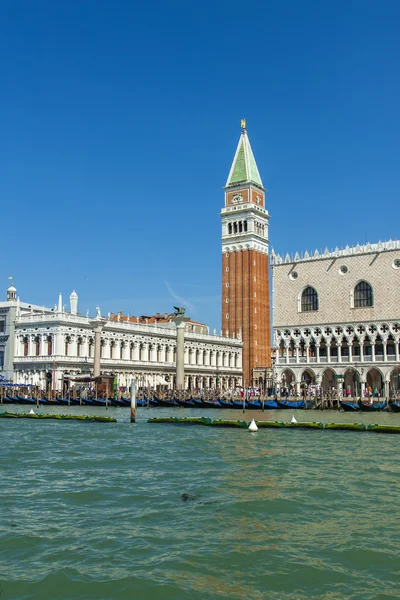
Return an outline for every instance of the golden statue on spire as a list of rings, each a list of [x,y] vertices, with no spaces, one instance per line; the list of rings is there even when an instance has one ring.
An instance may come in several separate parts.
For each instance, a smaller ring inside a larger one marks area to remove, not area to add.
[[[241,121],[241,127],[244,131],[246,128],[246,121],[247,120],[243,119]]]

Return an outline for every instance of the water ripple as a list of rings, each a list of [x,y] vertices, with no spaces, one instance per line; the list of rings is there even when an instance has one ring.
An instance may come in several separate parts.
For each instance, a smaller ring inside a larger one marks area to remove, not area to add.
[[[153,410],[141,412],[137,426],[127,423],[127,413],[121,409],[122,424],[108,425],[97,423],[49,422],[4,420],[0,422],[2,448],[0,512],[0,588],[3,600],[32,598],[65,600],[74,598],[123,600],[134,597],[156,599],[210,599],[218,597],[257,600],[265,599],[392,599],[400,596],[398,500],[400,493],[400,465],[397,458],[397,438],[347,432],[288,430],[263,430],[254,436],[243,430],[148,425],[145,420]],[[311,420],[346,420],[348,415],[320,413]],[[377,415],[384,422],[393,415]],[[182,500],[182,493],[189,494],[187,502]]]

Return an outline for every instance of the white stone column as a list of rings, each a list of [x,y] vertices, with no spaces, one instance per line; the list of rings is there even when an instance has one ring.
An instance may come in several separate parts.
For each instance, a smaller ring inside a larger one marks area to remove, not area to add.
[[[171,355],[172,351],[170,346],[166,345],[168,346],[165,346],[165,362],[172,362],[172,358]]]
[[[157,360],[157,349],[156,344],[152,343],[150,347],[150,361],[152,362],[156,362]]]
[[[210,366],[210,350],[207,349],[205,352],[204,359],[204,365],[206,366]]]
[[[82,357],[89,357],[89,347],[88,336],[84,335],[82,339],[83,341],[81,349]]]
[[[306,363],[309,363],[309,347],[311,347],[307,344],[305,344],[306,359]]]
[[[338,363],[341,363],[342,361],[341,347],[342,343],[342,338],[340,341],[339,339],[337,344],[338,358]]]
[[[69,356],[76,357],[77,355],[77,339],[76,335],[71,335],[70,337],[69,352]]]
[[[383,348],[383,358],[384,362],[387,362],[387,338],[385,338],[382,340]]]
[[[189,353],[190,360],[190,364],[195,365],[196,365],[196,363],[197,349],[194,348],[193,347]]]
[[[359,340],[360,350],[360,362],[364,362],[364,338],[360,338]]]
[[[99,377],[101,372],[101,334],[104,324],[92,320],[91,324],[94,331],[95,336],[94,345],[94,377]]]
[[[240,369],[242,369],[242,352],[239,352],[238,354],[237,367]]]
[[[185,345],[184,340],[185,326],[185,322],[181,322],[176,324],[177,336],[177,340],[176,363],[176,379],[177,389],[184,389],[185,385],[185,372],[184,368],[185,360]]]
[[[210,350],[211,366],[215,367],[216,365],[216,351],[212,350],[211,352]],[[397,347],[398,349],[398,344]]]
[[[286,360],[287,365],[289,362],[289,345],[287,344],[285,348]]]
[[[189,348],[186,346],[184,349],[184,364],[189,364]]]
[[[396,362],[399,362],[399,339],[397,338],[395,338],[395,358]]]
[[[331,361],[331,347],[330,340],[328,340],[326,344],[327,354],[327,363],[330,363]]]
[[[35,354],[35,345],[34,338],[35,340],[35,335],[30,334],[28,337],[28,355],[30,356],[34,356]]]
[[[138,342],[134,342],[133,353],[133,361],[139,361],[140,355],[139,343]]]
[[[371,343],[372,355],[372,362],[375,362],[376,358],[375,360],[375,339],[372,339]]]
[[[317,364],[320,363],[320,344],[318,344],[320,343],[316,344],[316,360]]]
[[[103,338],[103,359],[109,359],[110,357],[110,349],[111,351],[110,344],[110,340],[106,338]]]
[[[384,389],[383,392],[385,398],[388,398],[389,396],[389,381],[385,380],[383,382]]]
[[[349,339],[348,341],[349,353],[349,363],[353,362],[352,361],[352,349],[353,339]]]
[[[300,363],[299,362],[299,346],[297,343],[296,348],[296,364]]]

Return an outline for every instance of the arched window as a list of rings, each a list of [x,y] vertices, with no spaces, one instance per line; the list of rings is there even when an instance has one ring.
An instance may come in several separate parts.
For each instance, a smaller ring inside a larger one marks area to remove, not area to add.
[[[373,306],[373,291],[372,287],[369,283],[365,281],[361,281],[355,286],[354,293],[354,308],[364,307],[368,307]]]
[[[228,234],[232,234],[232,223],[229,223],[228,226]]]
[[[307,312],[314,311],[318,310],[318,294],[314,287],[309,286],[303,290],[301,301],[301,312]]]

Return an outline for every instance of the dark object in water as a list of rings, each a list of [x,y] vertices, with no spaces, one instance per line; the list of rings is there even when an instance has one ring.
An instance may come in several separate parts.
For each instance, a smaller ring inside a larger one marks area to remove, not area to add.
[[[199,497],[196,495],[185,493],[184,492],[181,496],[182,501],[187,502],[185,501],[197,499]]]

